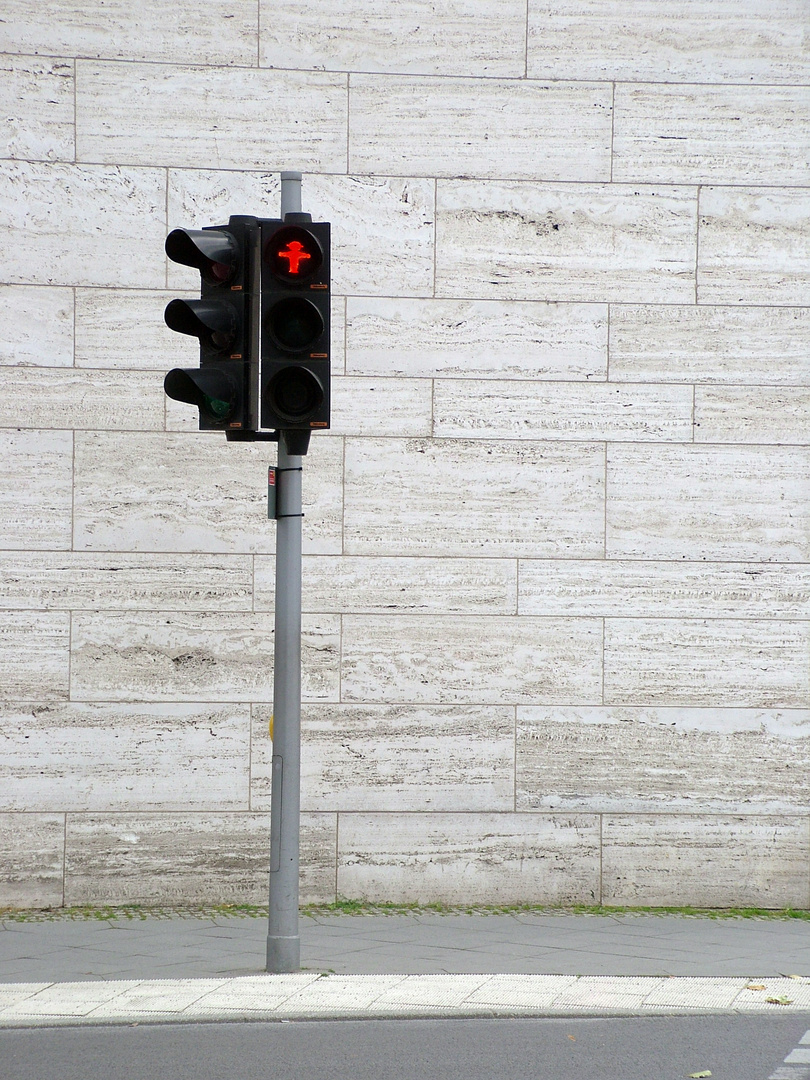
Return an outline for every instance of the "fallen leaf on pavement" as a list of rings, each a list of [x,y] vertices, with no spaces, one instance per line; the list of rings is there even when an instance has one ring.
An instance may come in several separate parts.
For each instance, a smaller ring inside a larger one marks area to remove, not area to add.
[[[796,980],[799,980],[803,977],[797,974],[779,973],[783,977],[788,978]]]
[[[707,1078],[712,1076],[712,1072],[708,1070],[704,1070],[689,1074],[689,1077],[693,1080],[700,1080],[700,1078]]]
[[[570,1034],[566,1036],[568,1037],[567,1038],[572,1041],[576,1041],[576,1037]]]
[[[750,984],[745,987],[747,990],[758,991],[766,989],[765,984]]]
[[[788,1005],[792,1003],[792,1000],[783,995],[779,997],[768,997],[765,1002],[778,1005]]]

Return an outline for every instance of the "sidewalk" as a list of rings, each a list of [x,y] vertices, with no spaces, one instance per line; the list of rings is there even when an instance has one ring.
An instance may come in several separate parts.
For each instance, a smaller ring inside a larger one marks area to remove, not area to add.
[[[301,918],[302,972],[294,975],[268,975],[263,972],[266,926],[263,918],[231,916],[99,920],[83,919],[0,923],[0,1025],[212,1020],[225,1018],[290,1019],[393,1016],[646,1015],[669,1012],[810,1011],[810,922],[797,920],[739,919],[645,915],[578,915],[551,913],[452,915],[423,913],[399,915],[323,915]]]

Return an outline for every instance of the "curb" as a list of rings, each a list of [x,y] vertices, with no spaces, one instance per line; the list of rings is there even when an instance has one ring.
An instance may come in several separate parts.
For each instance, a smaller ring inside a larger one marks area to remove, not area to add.
[[[220,978],[0,984],[0,1027],[24,1027],[159,1023],[190,1023],[255,1020],[282,1021],[361,1019],[568,1017],[621,1016],[626,1017],[699,1014],[749,1014],[810,1012],[810,977],[790,978],[671,977],[530,975],[334,975],[297,973]]]

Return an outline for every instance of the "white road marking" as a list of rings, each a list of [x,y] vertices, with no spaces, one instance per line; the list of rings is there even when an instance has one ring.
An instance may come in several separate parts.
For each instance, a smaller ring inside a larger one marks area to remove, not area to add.
[[[784,1060],[784,1064],[771,1073],[768,1080],[810,1080],[810,1067],[804,1067],[810,1064],[810,1051],[798,1048],[791,1051]],[[810,1045],[810,1029],[799,1039],[799,1047]]]

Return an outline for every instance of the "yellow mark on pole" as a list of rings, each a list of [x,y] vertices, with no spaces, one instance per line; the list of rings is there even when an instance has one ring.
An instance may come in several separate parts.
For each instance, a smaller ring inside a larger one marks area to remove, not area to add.
[[[271,742],[273,739],[273,729],[274,717],[271,713],[269,721],[269,735]]]

